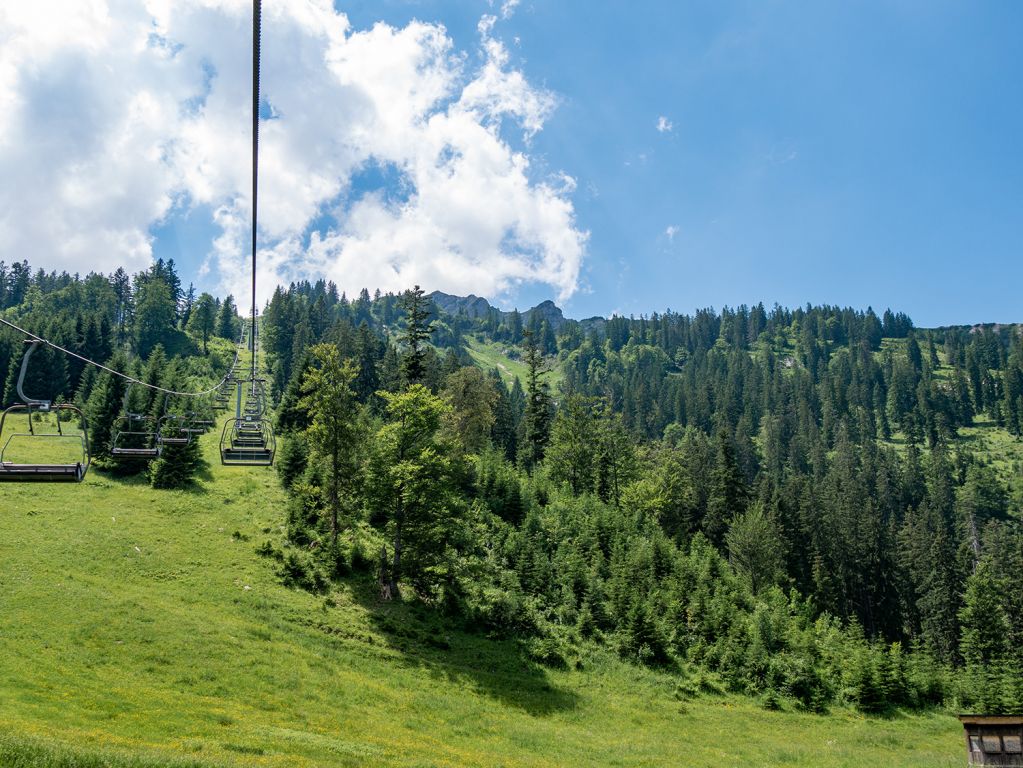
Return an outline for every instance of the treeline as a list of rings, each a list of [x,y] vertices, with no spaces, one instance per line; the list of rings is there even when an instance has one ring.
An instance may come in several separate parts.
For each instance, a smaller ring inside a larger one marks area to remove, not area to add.
[[[193,286],[183,289],[173,261],[157,260],[150,268],[131,276],[120,268],[111,275],[32,272],[27,262],[0,263],[0,311],[6,319],[72,352],[151,384],[180,391],[197,391],[209,387],[224,375],[233,355],[211,352],[209,342],[217,337],[237,342],[242,324],[232,297],[221,300],[205,292],[197,296]],[[33,353],[24,384],[26,395],[58,402],[73,402],[85,412],[95,466],[123,472],[148,472],[155,485],[181,485],[188,482],[200,464],[197,446],[169,447],[159,461],[117,465],[109,459],[118,420],[127,412],[145,415],[153,424],[166,414],[200,410],[203,417],[210,418],[210,403],[164,397],[140,386],[128,387],[124,380],[43,345]],[[16,384],[24,352],[23,335],[5,328],[0,329],[0,390],[5,406],[17,402]]]
[[[289,434],[278,467],[294,498],[283,568],[292,580],[313,587],[357,564],[373,568],[388,594],[404,588],[453,612],[527,639],[539,656],[555,664],[581,642],[600,642],[644,663],[699,667],[716,673],[733,689],[796,700],[809,708],[844,700],[870,710],[951,700],[993,708],[1023,705],[1019,668],[1023,636],[1023,548],[1018,509],[1001,472],[958,437],[958,429],[983,416],[1014,430],[1020,410],[1015,378],[1023,369],[1020,337],[1012,328],[918,332],[906,315],[824,307],[724,310],[558,326],[553,351],[544,338],[552,318],[531,315],[439,316],[420,291],[350,301],[325,282],[278,290],[264,317],[264,340],[280,400],[279,427]],[[510,343],[530,374],[509,391],[495,373],[472,368],[458,343],[467,332]],[[553,392],[546,369],[557,361],[565,378]]]
[[[729,323],[702,312],[693,317],[665,316],[658,321],[629,321],[630,333],[610,334],[625,322],[615,318],[609,322],[607,340],[595,333],[570,351],[564,365],[569,387],[616,402],[633,431],[654,439],[671,423],[694,425],[708,432],[725,426],[742,442],[758,436],[765,416],[783,415],[783,432],[802,437],[814,421],[827,448],[833,447],[837,425],[843,420],[857,442],[900,432],[913,444],[954,440],[958,428],[971,425],[976,414],[984,412],[1018,438],[1023,432],[1020,336],[1010,328],[954,329],[914,334],[908,319],[887,323],[905,335],[905,344],[882,344],[884,326],[869,309],[864,315],[822,307],[788,313],[777,309],[774,315],[792,319],[788,325],[769,324],[749,343],[750,323]],[[939,349],[953,369],[939,374]],[[740,325],[748,329],[740,335],[734,332]]]

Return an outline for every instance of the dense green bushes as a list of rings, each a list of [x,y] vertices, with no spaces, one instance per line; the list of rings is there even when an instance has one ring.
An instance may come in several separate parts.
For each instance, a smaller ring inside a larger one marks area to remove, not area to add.
[[[574,496],[540,472],[526,478],[492,454],[470,458],[475,502],[461,520],[465,527],[457,548],[448,550],[446,578],[426,595],[441,609],[501,635],[524,637],[531,659],[557,667],[572,663],[588,642],[602,645],[635,662],[674,670],[681,676],[701,669],[713,674],[727,690],[763,697],[767,706],[792,705],[815,711],[844,703],[872,713],[900,706],[916,708],[939,704],[959,692],[948,669],[934,662],[924,649],[868,640],[856,622],[844,626],[835,618],[820,614],[795,592],[772,586],[754,593],[750,581],[732,568],[725,556],[699,532],[684,544],[675,544],[643,510],[612,506],[593,496]],[[314,470],[307,468],[302,480],[295,483],[287,530],[293,545],[282,558],[282,573],[289,584],[320,590],[325,550],[310,543],[327,540]],[[380,534],[362,527],[363,548],[384,544]],[[370,572],[375,565],[366,560],[361,566]],[[513,507],[517,514],[497,514]]]

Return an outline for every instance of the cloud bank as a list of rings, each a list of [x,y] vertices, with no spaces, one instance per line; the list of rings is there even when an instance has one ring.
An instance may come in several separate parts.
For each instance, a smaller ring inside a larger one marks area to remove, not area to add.
[[[562,300],[576,291],[587,235],[577,226],[571,197],[575,181],[561,173],[542,178],[530,167],[529,142],[553,111],[556,100],[514,68],[489,16],[481,22],[479,51],[458,52],[442,26],[415,21],[400,29],[382,23],[359,31],[326,0],[265,0],[263,12],[260,184],[260,295],[264,300],[276,283],[304,277],[332,279],[348,291],[366,286],[398,291],[414,283],[455,292],[498,295],[525,281],[549,284]],[[152,257],[152,226],[198,206],[211,211],[219,232],[206,261],[225,289],[245,297],[248,271],[251,5],[247,0],[94,0],[0,6],[0,193],[0,259],[28,258],[33,264],[79,272],[144,267]],[[515,2],[500,5],[502,19],[511,14]]]

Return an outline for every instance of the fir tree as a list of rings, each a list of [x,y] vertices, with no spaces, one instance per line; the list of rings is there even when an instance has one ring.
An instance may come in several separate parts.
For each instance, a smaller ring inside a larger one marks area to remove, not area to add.
[[[136,304],[135,329],[135,348],[142,358],[148,357],[153,348],[159,345],[167,346],[172,338],[176,323],[176,305],[170,289],[165,282],[159,279],[152,279],[146,281],[140,288]]]
[[[576,394],[570,394],[563,401],[554,419],[549,445],[546,451],[546,457],[551,470],[551,476],[556,480],[567,483],[573,494],[578,495],[593,491],[594,486],[598,440],[597,424],[594,415],[595,401]]]
[[[210,294],[203,292],[190,310],[187,326],[188,330],[200,338],[202,345],[202,355],[208,355],[208,340],[214,333],[216,329],[216,317],[215,300]]]
[[[104,370],[99,374],[87,400],[85,410],[88,426],[88,438],[91,452],[94,459],[99,459],[101,463],[110,456],[113,427],[120,414],[127,387],[127,381]],[[115,370],[124,370],[127,366],[127,360],[123,353],[117,353],[108,361],[108,366]]]
[[[196,475],[205,466],[198,440],[193,436],[186,445],[165,445],[162,449],[159,457],[152,461],[149,467],[149,480],[153,488],[164,489],[184,488],[193,483]]]
[[[748,581],[752,594],[757,594],[767,587],[777,583],[783,572],[784,556],[784,544],[779,526],[773,516],[765,512],[762,503],[755,503],[745,512],[738,515],[733,521],[725,537],[730,562],[739,574]]]
[[[401,361],[401,372],[405,387],[424,382],[426,373],[426,345],[434,328],[429,319],[431,315],[423,290],[417,284],[413,289],[405,292],[402,298],[402,304],[405,314],[405,328],[402,338],[404,352]]]

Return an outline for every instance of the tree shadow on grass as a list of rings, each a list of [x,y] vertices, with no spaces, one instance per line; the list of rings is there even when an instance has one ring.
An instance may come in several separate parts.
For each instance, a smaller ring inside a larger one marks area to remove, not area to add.
[[[349,581],[355,599],[366,610],[375,629],[385,637],[389,648],[401,653],[405,665],[426,670],[432,677],[458,683],[468,683],[481,694],[538,717],[574,709],[580,697],[574,692],[560,688],[551,681],[546,669],[532,660],[522,644],[513,640],[493,639],[482,634],[482,630],[439,615],[435,609],[416,600],[384,602],[378,599],[376,582],[355,578]]]
[[[213,471],[214,463],[219,463],[219,453],[213,461],[204,456],[202,456],[194,476],[197,479],[206,482],[213,482],[215,478]]]
[[[126,486],[148,486],[149,482],[145,474],[144,462],[119,463],[109,459],[105,459],[100,461],[94,460],[89,474],[102,478],[107,481]]]

